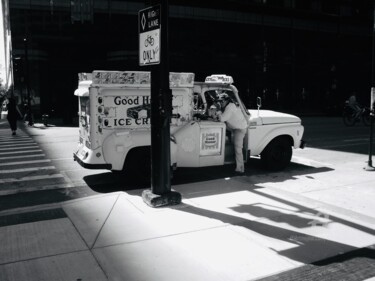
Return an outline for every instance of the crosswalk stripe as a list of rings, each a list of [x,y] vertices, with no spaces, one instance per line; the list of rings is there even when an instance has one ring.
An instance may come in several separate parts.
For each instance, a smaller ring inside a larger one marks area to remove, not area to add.
[[[14,143],[14,144],[1,145],[1,147],[18,147],[23,145],[27,144],[26,143]],[[27,143],[28,144],[33,144],[37,145],[36,144],[35,142],[29,142],[31,143]]]
[[[60,174],[54,174],[52,175],[34,176],[19,178],[20,179],[14,178],[12,178],[0,179],[0,184],[5,183],[10,183],[26,181],[30,181],[47,179],[62,178],[64,178],[64,176]]]
[[[0,137],[0,141],[4,141],[15,140],[15,141],[20,140],[25,140],[32,139],[28,136],[20,136],[16,137]]]
[[[14,159],[17,158],[24,158],[39,157],[45,156],[45,154],[35,154],[31,155],[26,155],[18,156],[4,157],[0,157],[0,160]]]
[[[39,149],[35,149],[31,150],[24,150],[20,151],[6,152],[0,152],[0,155],[18,154],[27,153],[36,152],[40,152],[43,150]]]
[[[15,136],[11,136],[8,129],[4,130],[0,130],[0,196],[28,192],[32,192],[44,190],[49,190],[74,187],[73,183],[69,181],[65,175],[59,172],[50,159],[46,159],[46,155],[37,142],[30,136],[21,132]]]
[[[39,147],[36,143],[35,145],[25,146],[21,146],[14,148],[17,149],[24,149],[31,148],[35,148]],[[0,148],[0,151],[10,151],[8,150],[13,148],[9,147],[11,148],[7,147],[9,148]]]
[[[67,183],[60,183],[62,184],[57,184],[47,185],[35,187],[28,187],[12,189],[0,190],[0,196],[10,195],[20,193],[28,192],[32,192],[46,190],[52,190],[66,188],[70,188],[74,187],[74,185]]]
[[[57,169],[53,166],[46,166],[42,167],[26,168],[15,169],[9,170],[2,170],[1,169],[0,174],[12,173],[25,172],[35,171],[44,170],[48,170]]]
[[[50,162],[52,161],[49,159],[42,159],[40,160],[36,160],[22,161],[12,162],[4,163],[0,163],[0,166],[6,166],[19,165],[34,164]]]
[[[35,143],[31,138],[30,140],[26,140],[12,141],[0,141],[0,142],[1,145],[6,144],[4,145],[11,144],[22,144],[31,143],[29,142]]]

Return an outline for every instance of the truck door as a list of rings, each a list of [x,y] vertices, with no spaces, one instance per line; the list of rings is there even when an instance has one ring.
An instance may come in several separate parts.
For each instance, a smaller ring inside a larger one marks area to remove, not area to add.
[[[224,123],[205,120],[196,120],[188,123],[174,134],[177,145],[177,167],[198,167],[222,165],[224,164],[225,150],[225,125]]]

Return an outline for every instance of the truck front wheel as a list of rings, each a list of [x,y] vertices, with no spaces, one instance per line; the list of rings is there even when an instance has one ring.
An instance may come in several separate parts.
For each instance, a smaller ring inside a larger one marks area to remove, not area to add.
[[[292,146],[290,140],[286,137],[278,137],[270,142],[261,154],[261,160],[266,169],[273,171],[277,171],[282,170],[290,163],[292,155]]]

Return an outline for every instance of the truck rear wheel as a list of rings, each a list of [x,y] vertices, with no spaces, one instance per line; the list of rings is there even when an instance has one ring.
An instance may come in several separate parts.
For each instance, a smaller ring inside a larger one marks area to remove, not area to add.
[[[282,170],[290,163],[292,155],[292,146],[290,140],[286,137],[278,137],[270,142],[261,154],[261,160],[266,169],[273,171],[277,171]]]

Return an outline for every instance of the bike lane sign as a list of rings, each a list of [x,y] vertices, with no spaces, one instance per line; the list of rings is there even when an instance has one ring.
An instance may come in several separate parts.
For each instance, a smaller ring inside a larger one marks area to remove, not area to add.
[[[139,33],[139,65],[142,66],[156,64],[160,64],[160,28],[161,24],[160,20],[161,12],[161,5],[156,5],[139,11],[138,23]]]

